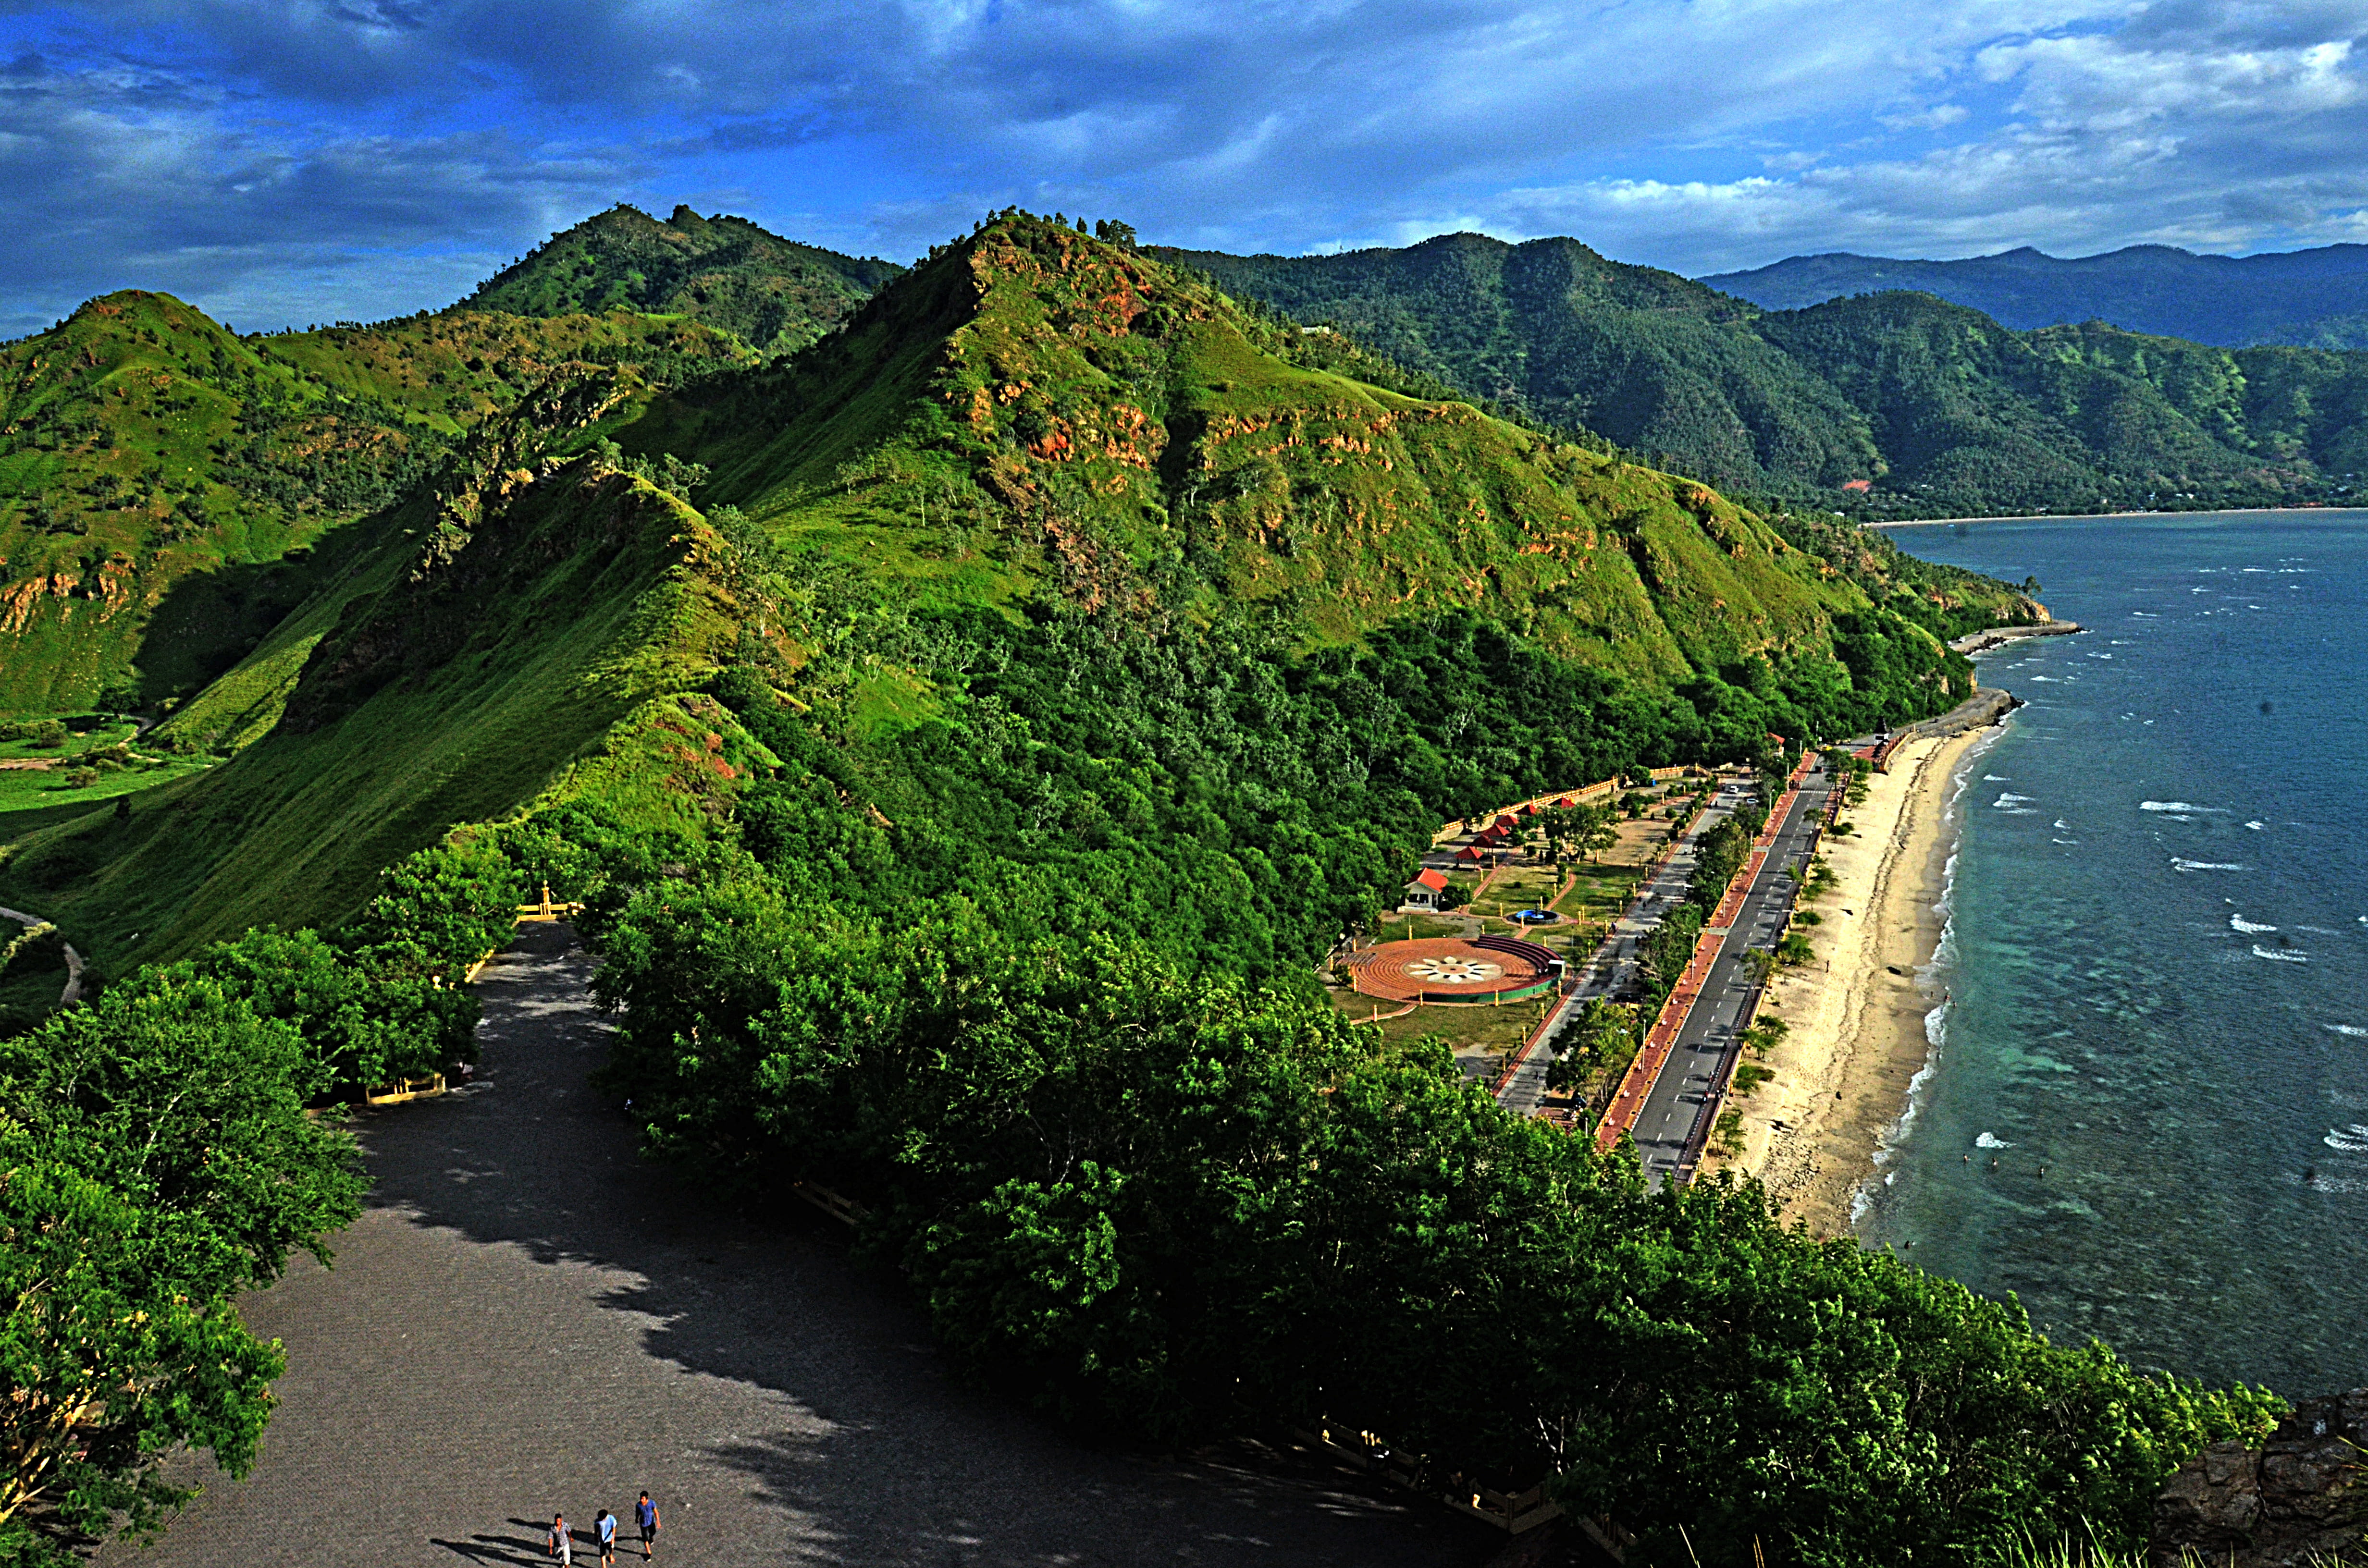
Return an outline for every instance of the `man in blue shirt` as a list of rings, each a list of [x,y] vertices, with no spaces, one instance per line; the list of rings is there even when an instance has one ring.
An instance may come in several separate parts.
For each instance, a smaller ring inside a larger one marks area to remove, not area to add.
[[[640,1495],[636,1507],[637,1523],[640,1529],[645,1562],[650,1560],[655,1538],[660,1527],[659,1513],[649,1494],[644,1490]]]
[[[599,1511],[596,1523],[596,1535],[598,1546],[601,1568],[615,1568],[615,1540],[617,1527],[617,1518],[604,1507]]]

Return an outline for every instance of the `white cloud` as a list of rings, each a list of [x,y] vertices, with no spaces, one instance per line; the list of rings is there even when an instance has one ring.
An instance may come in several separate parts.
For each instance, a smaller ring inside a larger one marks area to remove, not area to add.
[[[1150,238],[1244,248],[1355,247],[1469,226],[1511,237],[1567,231],[1610,253],[1695,272],[1759,263],[1802,248],[1960,255],[2027,244],[2076,251],[2145,240],[2239,248],[2351,236],[2368,202],[2357,151],[2368,142],[2363,0],[70,0],[21,20],[19,33],[66,62],[0,116],[0,190],[55,221],[56,256],[0,261],[19,298],[112,264],[176,267],[268,299],[271,278],[349,278],[372,300],[436,271],[441,254],[507,251],[620,198],[665,206],[678,190],[733,189],[739,210],[815,242],[907,256],[1005,202],[1129,218]]]

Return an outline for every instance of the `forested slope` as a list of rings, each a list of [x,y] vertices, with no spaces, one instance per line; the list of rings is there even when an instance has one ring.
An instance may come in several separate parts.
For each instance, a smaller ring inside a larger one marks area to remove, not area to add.
[[[1515,244],[1459,233],[1403,249],[1292,258],[1162,251],[1308,324],[1337,324],[1395,359],[1544,422],[1589,428],[1669,468],[1770,502],[1881,517],[2281,504],[2344,498],[2360,473],[2357,411],[2368,394],[2368,356],[2295,348],[2222,349],[2091,324],[2018,333],[1975,311],[1926,295],[1894,290],[1772,312],[1668,273],[1610,262],[1570,239]]]

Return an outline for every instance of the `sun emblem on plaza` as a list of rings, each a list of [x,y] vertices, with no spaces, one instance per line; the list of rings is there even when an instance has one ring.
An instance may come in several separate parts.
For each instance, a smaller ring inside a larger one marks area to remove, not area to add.
[[[1417,960],[1406,965],[1406,972],[1414,977],[1439,983],[1474,983],[1497,978],[1505,972],[1497,963],[1458,957],[1436,957]]]

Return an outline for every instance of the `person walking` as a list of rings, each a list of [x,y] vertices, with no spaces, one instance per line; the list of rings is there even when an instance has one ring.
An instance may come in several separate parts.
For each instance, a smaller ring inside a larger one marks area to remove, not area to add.
[[[640,1494],[636,1506],[636,1517],[645,1561],[651,1560],[655,1539],[660,1528],[659,1511],[647,1492],[643,1491]]]
[[[614,1515],[604,1507],[599,1512],[596,1520],[596,1534],[601,1568],[615,1568],[615,1540],[618,1522]]]
[[[572,1563],[572,1535],[564,1516],[555,1514],[547,1540],[547,1554],[557,1558],[563,1568],[569,1568]]]

